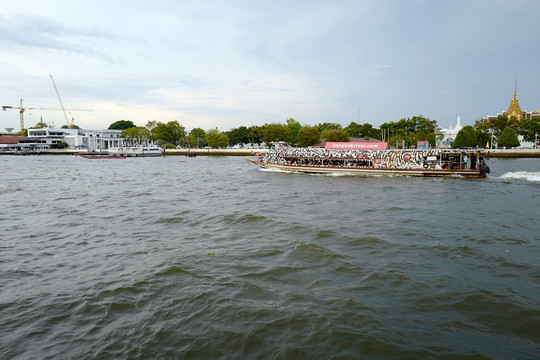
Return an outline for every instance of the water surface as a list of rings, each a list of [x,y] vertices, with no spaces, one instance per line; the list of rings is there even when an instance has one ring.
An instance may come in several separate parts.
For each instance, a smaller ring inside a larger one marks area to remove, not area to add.
[[[240,157],[200,157],[130,158],[123,160],[89,160],[71,156],[0,157],[1,204],[0,221],[0,359],[188,358],[361,359],[534,359],[540,357],[540,245],[540,159],[488,160],[492,173],[486,179],[337,176],[297,174],[257,170]]]

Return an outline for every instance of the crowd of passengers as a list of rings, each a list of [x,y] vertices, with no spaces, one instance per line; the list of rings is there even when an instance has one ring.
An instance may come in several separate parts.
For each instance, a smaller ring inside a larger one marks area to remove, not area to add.
[[[263,157],[263,161],[273,163],[285,165],[303,166],[339,167],[362,168],[403,168],[446,169],[456,170],[457,169],[481,169],[483,162],[483,157],[480,153],[478,160],[476,154],[464,155],[462,163],[460,157],[449,153],[437,153],[430,151],[419,158],[415,159],[411,158],[407,160],[396,154],[385,152],[378,155],[379,151],[360,151],[356,150],[342,151],[344,150],[335,151],[323,149],[290,148],[284,151],[270,151]],[[370,159],[380,158],[381,162],[375,166]],[[428,161],[427,156],[437,156],[437,161]],[[363,158],[357,158],[360,153],[364,154]],[[439,160],[442,155],[442,161]]]
[[[312,166],[335,167],[345,167],[366,168],[373,167],[373,163],[369,160],[363,159],[324,159],[302,158],[285,158],[286,163],[287,165],[304,166]]]

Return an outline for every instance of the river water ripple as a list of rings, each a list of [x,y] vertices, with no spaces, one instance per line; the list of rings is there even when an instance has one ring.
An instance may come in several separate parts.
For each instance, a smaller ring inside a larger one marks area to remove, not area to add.
[[[175,157],[114,160],[88,160],[70,156],[0,157],[1,204],[0,221],[0,359],[145,359],[257,359],[537,359],[540,355],[540,159],[489,160],[492,173],[484,180],[310,175],[260,171],[239,157]]]

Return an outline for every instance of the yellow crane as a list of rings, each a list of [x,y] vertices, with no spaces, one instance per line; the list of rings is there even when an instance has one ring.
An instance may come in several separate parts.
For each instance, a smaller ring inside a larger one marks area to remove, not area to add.
[[[25,131],[24,126],[24,119],[23,114],[25,110],[22,105],[23,99],[20,99],[20,106],[18,107],[6,106],[2,106],[2,110],[5,111],[8,109],[17,109],[19,110],[20,118],[20,134],[21,136],[25,136],[24,131]]]
[[[5,111],[8,109],[12,109],[19,110],[20,120],[21,136],[25,136],[24,117],[23,115],[25,110],[61,110],[66,111],[64,110],[75,111],[93,111],[95,110],[87,109],[63,109],[55,108],[33,107],[23,107],[23,99],[20,99],[20,104],[18,107],[10,106],[2,106],[2,110]],[[69,121],[68,124],[69,126]]]

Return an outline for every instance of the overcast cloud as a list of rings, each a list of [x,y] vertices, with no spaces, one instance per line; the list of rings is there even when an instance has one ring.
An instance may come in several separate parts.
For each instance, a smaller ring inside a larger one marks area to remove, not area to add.
[[[0,70],[2,74],[0,105],[16,106],[22,97],[26,106],[58,107],[58,102],[48,74],[53,74],[65,107],[91,109],[95,112],[73,112],[76,123],[85,128],[102,128],[122,118],[143,126],[149,120],[168,121],[177,120],[186,127],[217,128],[224,131],[236,127],[284,121],[291,117],[304,124],[314,125],[321,122],[336,122],[346,126],[352,121],[378,126],[393,119],[423,115],[446,127],[460,116],[463,124],[472,124],[483,116],[492,115],[508,107],[514,91],[514,77],[518,74],[518,98],[523,109],[536,110],[540,107],[540,74],[538,68],[540,29],[535,19],[540,12],[540,2],[533,0],[496,1],[492,0],[254,1],[95,1],[19,1],[2,4],[0,19]],[[26,111],[25,116],[27,127],[41,119],[58,127],[64,124],[63,113],[56,111]],[[0,127],[18,127],[18,112],[10,110],[0,113]]]

